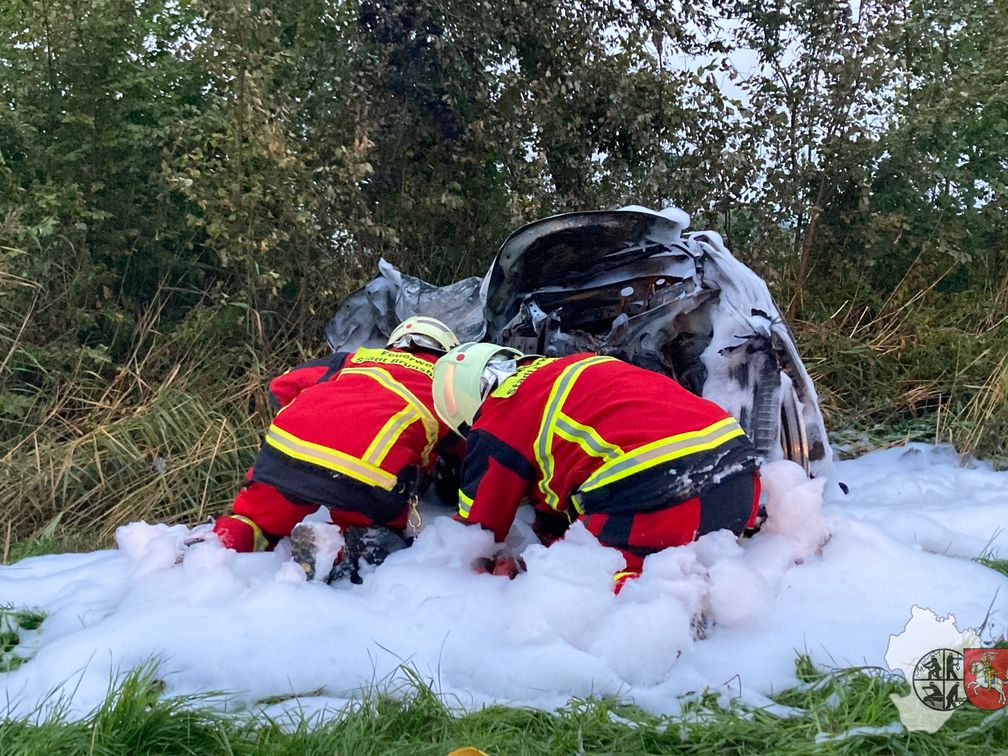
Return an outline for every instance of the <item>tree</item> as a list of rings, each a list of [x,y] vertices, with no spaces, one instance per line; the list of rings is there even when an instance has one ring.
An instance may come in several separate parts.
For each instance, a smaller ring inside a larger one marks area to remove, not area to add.
[[[824,211],[842,183],[864,184],[878,134],[887,124],[873,120],[873,113],[885,113],[895,73],[885,45],[900,19],[900,4],[884,0],[869,0],[853,6],[842,0],[782,1],[760,7],[743,2],[733,6],[740,24],[736,36],[736,47],[754,51],[757,65],[739,81],[748,98],[751,116],[744,128],[746,132],[745,149],[757,162],[759,179],[747,199],[761,229],[753,243],[764,248],[781,228],[791,233],[790,256],[796,263],[787,315],[793,319],[801,307],[816,248],[817,234]]]

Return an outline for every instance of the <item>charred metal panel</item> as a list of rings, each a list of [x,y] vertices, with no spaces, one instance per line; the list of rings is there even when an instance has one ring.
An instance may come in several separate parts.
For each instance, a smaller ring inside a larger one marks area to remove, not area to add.
[[[566,290],[568,297],[575,291],[592,291],[596,297],[603,296],[597,303],[600,320],[604,312],[619,306],[619,290],[638,277],[683,279],[696,277],[696,267],[685,245],[678,244],[679,226],[659,215],[616,211],[600,211],[559,215],[530,224],[515,232],[506,240],[492,266],[488,279],[485,314],[489,336],[500,332],[516,314],[525,296]]]
[[[438,287],[414,277],[403,274],[383,259],[379,264],[379,275],[363,287],[347,297],[327,325],[325,332],[330,348],[334,351],[384,346],[388,336],[398,323],[412,315],[425,315],[440,319],[453,330],[461,341],[477,341],[483,338],[484,327],[480,289],[483,280],[475,277],[462,280],[445,287]]]
[[[503,244],[487,276],[439,288],[405,275],[382,260],[379,277],[346,299],[326,330],[332,349],[381,344],[400,319],[422,313],[443,319],[464,340],[494,341],[527,352],[556,356],[585,351],[607,354],[670,376],[695,393],[716,402],[736,416],[765,459],[792,458],[814,474],[827,474],[833,461],[815,391],[787,325],[763,281],[730,254],[717,233],[710,231],[685,233],[688,215],[672,208],[658,213],[636,206],[616,211],[572,213],[537,221],[514,232]]]

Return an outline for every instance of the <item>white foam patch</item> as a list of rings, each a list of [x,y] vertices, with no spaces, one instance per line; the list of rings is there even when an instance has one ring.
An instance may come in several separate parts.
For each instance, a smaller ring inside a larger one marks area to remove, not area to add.
[[[553,710],[575,697],[616,695],[656,712],[676,713],[685,699],[707,691],[765,706],[769,696],[795,684],[794,656],[807,652],[819,665],[882,665],[889,636],[902,631],[915,604],[941,615],[954,614],[960,627],[978,627],[990,610],[985,640],[1003,636],[1008,626],[1008,578],[971,560],[985,550],[1008,554],[1008,476],[977,462],[965,468],[947,448],[912,445],[838,463],[833,479],[810,481],[790,462],[769,463],[763,470],[769,520],[761,533],[741,543],[724,531],[647,558],[643,576],[613,596],[612,573],[623,565],[616,552],[602,547],[580,524],[549,550],[533,542],[525,510],[509,537],[509,547],[522,553],[529,570],[514,580],[471,572],[471,564],[497,550],[489,533],[460,524],[430,505],[425,507],[426,527],[412,548],[396,552],[361,585],[307,583],[284,543],[271,554],[234,554],[212,540],[189,547],[182,565],[174,564],[190,532],[186,528],[133,523],[118,530],[116,551],[36,557],[0,569],[0,603],[43,610],[47,618],[20,650],[33,656],[18,669],[0,676],[9,716],[40,716],[59,700],[70,717],[84,717],[105,698],[111,681],[154,659],[169,695],[225,691],[215,704],[234,712],[265,710],[273,717],[331,718],[370,688],[402,690],[412,671],[453,703],[472,708],[495,702]],[[701,612],[710,620],[707,639],[694,640],[690,622]]]

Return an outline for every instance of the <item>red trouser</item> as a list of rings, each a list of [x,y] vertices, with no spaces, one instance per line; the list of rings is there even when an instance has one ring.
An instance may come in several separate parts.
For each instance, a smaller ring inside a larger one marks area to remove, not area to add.
[[[271,546],[282,537],[290,535],[294,527],[306,517],[321,508],[318,504],[295,504],[272,485],[256,482],[247,482],[235,497],[232,508],[234,515],[250,520],[258,526]],[[214,529],[223,545],[241,552],[249,552],[255,549],[255,533],[252,527],[237,517],[224,516],[217,520]],[[343,530],[352,526],[370,526],[377,523],[365,513],[329,507],[331,520]],[[393,520],[384,524],[390,529],[400,532],[406,527],[409,511],[405,506],[402,513]]]
[[[617,573],[617,592],[626,578],[639,576],[645,556],[666,548],[684,545],[709,532],[724,528],[730,529],[738,535],[755,524],[761,487],[759,473],[754,471],[750,476],[739,475],[727,479],[700,497],[694,497],[668,507],[649,512],[638,512],[628,515],[586,514],[583,519],[586,528],[596,536],[602,544],[619,549],[625,557],[625,573]]]

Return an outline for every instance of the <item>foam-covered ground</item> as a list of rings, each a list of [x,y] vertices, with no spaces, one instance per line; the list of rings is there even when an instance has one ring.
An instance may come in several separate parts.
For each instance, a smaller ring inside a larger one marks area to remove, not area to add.
[[[276,553],[238,555],[209,542],[192,547],[179,567],[174,564],[187,528],[134,523],[119,529],[117,550],[38,557],[0,568],[0,605],[42,610],[47,616],[38,631],[24,631],[17,653],[31,658],[13,672],[0,674],[0,688],[9,716],[39,715],[56,702],[72,716],[84,716],[105,698],[112,680],[155,658],[168,695],[223,691],[217,704],[235,711],[264,706],[270,714],[336,712],[365,688],[396,689],[410,667],[451,702],[470,708],[493,702],[553,709],[578,696],[617,695],[655,712],[676,712],[683,696],[709,690],[761,706],[769,695],[795,684],[794,657],[805,652],[822,666],[882,665],[889,637],[902,631],[915,604],[955,616],[960,628],[982,626],[985,641],[1008,633],[1008,578],[971,560],[982,554],[1008,559],[1008,475],[976,462],[961,468],[952,449],[914,444],[839,462],[831,479],[808,481],[796,466],[782,461],[763,468],[769,519],[761,533],[740,543],[724,531],[647,559],[644,576],[613,597],[610,575],[622,564],[615,552],[601,547],[580,525],[551,549],[533,544],[527,523],[516,524],[510,542],[523,550],[528,571],[513,581],[470,571],[473,560],[494,550],[490,534],[432,515],[414,547],[394,554],[360,586],[307,583],[283,543]],[[701,608],[714,621],[706,640],[693,641],[689,620]]]

